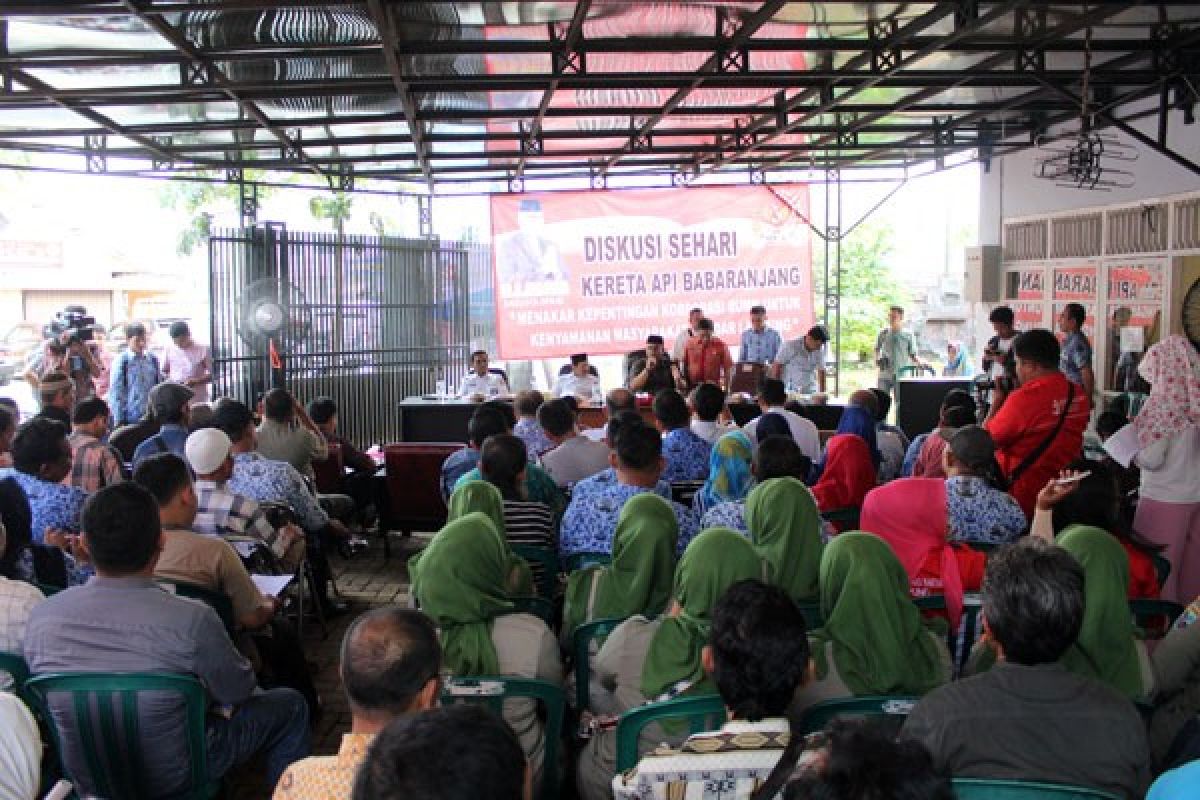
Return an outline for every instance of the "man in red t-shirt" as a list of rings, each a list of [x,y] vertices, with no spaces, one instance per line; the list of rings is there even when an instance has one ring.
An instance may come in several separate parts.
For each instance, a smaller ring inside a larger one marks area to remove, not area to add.
[[[996,446],[996,457],[1005,475],[1012,481],[1014,471],[1051,436],[1058,426],[1072,385],[1059,369],[1060,348],[1056,337],[1049,330],[1035,329],[1017,336],[1012,344],[1020,387],[1010,393],[995,389],[992,408],[984,424],[991,434]],[[1085,393],[1076,385],[1061,428],[1041,454],[1021,470],[1010,490],[1028,517],[1032,518],[1038,492],[1066,466],[1081,455],[1083,438],[1090,416],[1090,402]]]
[[[683,362],[684,372],[689,388],[695,387],[705,382],[715,383],[726,390],[733,367],[733,362],[728,346],[721,340],[714,336],[714,325],[710,319],[702,318],[696,325],[695,334],[686,345]]]

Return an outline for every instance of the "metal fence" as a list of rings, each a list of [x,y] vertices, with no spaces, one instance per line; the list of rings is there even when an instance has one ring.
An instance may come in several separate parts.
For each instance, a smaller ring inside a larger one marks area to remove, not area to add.
[[[215,396],[230,396],[250,403],[270,387],[282,384],[303,402],[324,394],[333,397],[339,405],[339,424],[346,436],[362,446],[399,439],[397,404],[405,397],[433,392],[437,379],[457,380],[466,367],[471,342],[472,290],[490,292],[490,286],[472,287],[472,277],[483,273],[477,265],[490,262],[485,245],[427,240],[293,232],[280,225],[268,224],[259,227],[215,233],[209,242],[211,327]],[[267,339],[253,334],[253,300],[266,294],[280,301],[285,309],[285,325],[274,341],[282,365],[272,370]]]

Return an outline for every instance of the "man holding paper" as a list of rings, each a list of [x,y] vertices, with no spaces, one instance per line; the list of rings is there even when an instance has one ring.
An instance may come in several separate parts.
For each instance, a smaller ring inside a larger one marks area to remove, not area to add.
[[[237,636],[234,641],[242,651],[257,652],[277,684],[296,689],[304,696],[311,717],[319,713],[319,700],[309,675],[300,642],[291,627],[274,616],[280,604],[277,597],[264,595],[231,545],[220,538],[195,533],[192,529],[198,506],[197,496],[187,464],[177,455],[166,453],[146,458],[134,472],[133,480],[152,494],[158,503],[162,534],[162,549],[154,570],[154,578],[166,581],[188,583],[228,597],[231,604],[235,627],[247,636]],[[282,582],[263,581],[264,588],[279,592],[287,580]]]

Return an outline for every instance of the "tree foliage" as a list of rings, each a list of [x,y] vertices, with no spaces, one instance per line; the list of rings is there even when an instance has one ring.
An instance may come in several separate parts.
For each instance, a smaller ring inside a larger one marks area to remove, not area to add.
[[[353,205],[353,196],[345,192],[334,192],[328,195],[319,195],[311,197],[309,201],[310,214],[317,220],[326,220],[331,223],[336,233],[340,235],[344,234],[345,221],[351,217]]]
[[[877,334],[886,324],[888,307],[895,304],[904,305],[912,299],[908,288],[895,272],[891,263],[893,248],[893,231],[889,225],[868,221],[855,228],[842,243],[841,262],[841,352],[843,361],[871,361]],[[824,300],[824,245],[819,239],[814,242],[813,272],[816,297],[815,308],[822,309]],[[835,249],[830,245],[830,259],[835,258]]]
[[[217,213],[233,211],[236,215],[240,210],[240,191],[237,184],[193,181],[166,181],[159,191],[159,202],[162,207],[185,211],[189,218],[177,237],[177,253],[182,256],[189,255],[206,242],[211,234],[213,219]],[[272,187],[259,185],[257,194],[259,205],[273,191]],[[246,180],[251,182],[261,179],[261,174],[247,170]]]

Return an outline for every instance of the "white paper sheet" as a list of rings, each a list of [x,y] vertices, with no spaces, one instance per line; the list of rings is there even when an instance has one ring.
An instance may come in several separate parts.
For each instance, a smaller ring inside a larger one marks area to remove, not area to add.
[[[233,541],[232,545],[242,558],[251,558],[255,553],[259,546],[257,542],[249,541]]]
[[[1123,467],[1128,467],[1141,448],[1136,429],[1133,424],[1128,424],[1111,436],[1104,444],[1104,450],[1118,463]]]
[[[252,574],[251,577],[254,583],[261,593],[268,596],[278,597],[292,580],[292,576],[288,575],[270,575]]]

